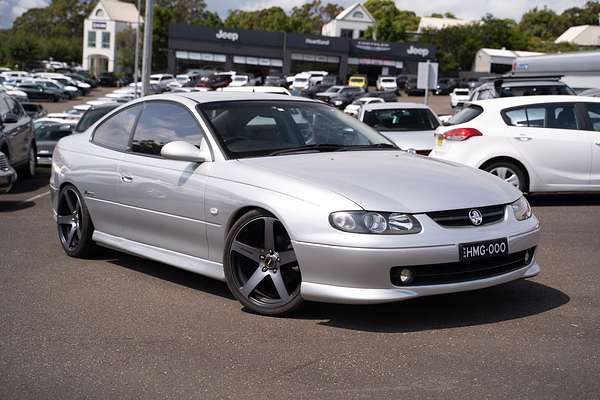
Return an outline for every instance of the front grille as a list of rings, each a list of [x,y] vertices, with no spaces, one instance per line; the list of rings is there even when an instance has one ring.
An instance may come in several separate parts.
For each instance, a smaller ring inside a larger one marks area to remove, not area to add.
[[[447,263],[425,265],[409,266],[400,266],[391,268],[390,275],[392,284],[396,286],[417,286],[447,284],[482,279],[504,274],[527,266],[533,258],[535,251],[535,247],[526,250],[506,255],[487,259]],[[411,269],[414,273],[414,278],[407,284],[401,282],[400,275],[401,270],[406,268]]]
[[[7,170],[9,165],[8,162],[7,158],[3,152],[0,152],[0,170]]]
[[[494,205],[496,206],[477,207],[455,210],[439,211],[426,213],[427,215],[440,225],[449,227],[470,226],[474,226],[469,217],[469,212],[474,209],[479,210],[483,216],[480,226],[497,222],[503,219],[505,211],[506,205]]]

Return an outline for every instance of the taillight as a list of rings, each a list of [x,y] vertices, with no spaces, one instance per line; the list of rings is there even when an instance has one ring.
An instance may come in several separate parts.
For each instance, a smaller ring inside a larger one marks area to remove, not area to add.
[[[463,141],[476,136],[482,136],[482,133],[478,130],[474,128],[458,128],[447,131],[443,135],[444,139],[454,141]]]

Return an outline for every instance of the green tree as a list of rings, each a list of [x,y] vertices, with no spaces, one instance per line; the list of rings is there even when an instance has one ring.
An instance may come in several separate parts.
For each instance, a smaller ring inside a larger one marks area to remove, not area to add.
[[[135,57],[136,33],[135,29],[126,29],[117,33],[115,38],[117,51],[116,58],[116,63],[121,67],[124,72],[130,73],[134,73]],[[141,41],[144,35],[140,34],[140,39]],[[142,46],[140,44],[140,55]]]
[[[556,23],[557,15],[554,11],[549,9],[546,7],[539,9],[537,7],[525,13],[522,17],[519,25],[521,30],[528,35],[541,38],[546,40],[552,38],[554,35],[549,28]]]
[[[288,27],[288,17],[282,8],[278,7],[270,7],[270,8],[254,11],[234,10],[230,12],[224,23],[225,26],[230,28],[245,29],[252,29],[270,31],[287,31]]]
[[[365,36],[384,41],[395,41],[406,40],[409,32],[417,30],[420,19],[414,12],[405,10],[399,10],[396,6],[394,0],[367,0],[364,5],[376,21],[374,27],[368,29]]]

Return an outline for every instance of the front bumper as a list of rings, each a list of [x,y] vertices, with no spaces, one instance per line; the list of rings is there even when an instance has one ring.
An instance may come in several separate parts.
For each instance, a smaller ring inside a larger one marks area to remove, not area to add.
[[[12,166],[8,165],[7,167],[0,169],[0,194],[4,193],[8,193],[17,179],[17,174]]]
[[[307,300],[337,303],[364,304],[392,302],[430,295],[459,292],[489,287],[519,279],[532,277],[541,272],[534,255],[529,263],[521,268],[505,273],[488,277],[460,282],[422,286],[394,286],[390,278],[390,271],[395,266],[414,266],[417,270],[419,265],[440,264],[459,261],[458,242],[445,245],[399,248],[364,248],[324,245],[294,241],[293,246],[301,266],[303,280],[301,286],[301,296]],[[530,249],[538,245],[540,230],[537,224],[527,232],[507,236],[510,254]],[[473,241],[492,239],[502,235],[484,237],[474,235]]]
[[[47,151],[38,151],[37,158],[37,164],[40,165],[52,165],[52,153]]]

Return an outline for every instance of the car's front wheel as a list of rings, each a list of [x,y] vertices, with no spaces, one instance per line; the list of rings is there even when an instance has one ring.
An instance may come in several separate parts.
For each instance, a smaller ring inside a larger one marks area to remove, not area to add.
[[[301,274],[294,250],[289,236],[281,222],[270,214],[261,210],[253,210],[242,216],[232,227],[227,237],[224,255],[224,270],[227,283],[234,296],[248,309],[259,314],[277,316],[288,314],[297,309],[302,304],[302,298],[300,294]]]
[[[65,185],[59,192],[57,215],[57,223],[58,233],[63,249],[69,256],[79,258],[91,255],[96,248],[95,244],[92,239],[93,229],[93,225],[89,213],[81,195],[77,189],[71,185]]]
[[[22,173],[25,177],[32,178],[36,175],[37,160],[36,147],[31,143],[28,153],[27,163],[22,167],[20,173]]]

